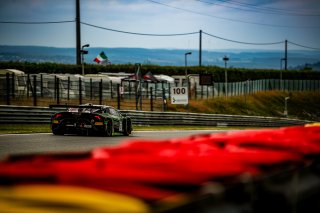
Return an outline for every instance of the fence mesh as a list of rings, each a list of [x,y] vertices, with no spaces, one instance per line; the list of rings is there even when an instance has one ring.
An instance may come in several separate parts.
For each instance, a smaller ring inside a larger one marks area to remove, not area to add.
[[[109,79],[101,77],[84,77],[80,75],[62,75],[44,74],[16,75],[7,73],[6,75],[0,77],[0,104],[15,105],[20,105],[47,106],[50,104],[81,104],[85,103],[102,104],[113,106],[122,109],[129,109],[153,111],[162,111],[166,109],[166,105],[170,100],[170,88],[176,86],[184,86],[183,83],[156,82],[129,80],[113,81]],[[189,83],[189,99],[204,99],[228,96],[238,96],[250,94],[262,91],[278,90],[287,91],[320,91],[320,80],[259,79],[261,80],[249,80],[242,82],[215,82],[211,85],[200,85],[195,81]]]

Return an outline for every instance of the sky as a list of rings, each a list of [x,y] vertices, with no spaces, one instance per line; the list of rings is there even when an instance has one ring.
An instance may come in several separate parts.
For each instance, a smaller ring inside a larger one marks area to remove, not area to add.
[[[202,49],[207,50],[242,49],[252,50],[257,49],[284,50],[284,40],[289,40],[289,48],[294,49],[313,50],[310,48],[320,49],[320,0],[184,0],[80,0],[81,44],[90,44],[90,47],[127,47],[150,48],[183,49],[199,49],[199,31],[202,30]],[[75,0],[6,0],[0,2],[0,45],[24,45],[58,47],[76,47],[76,32],[75,19],[76,15]],[[186,33],[195,33],[186,35],[172,36],[176,34],[184,34]],[[147,34],[149,35],[139,35],[130,33]]]

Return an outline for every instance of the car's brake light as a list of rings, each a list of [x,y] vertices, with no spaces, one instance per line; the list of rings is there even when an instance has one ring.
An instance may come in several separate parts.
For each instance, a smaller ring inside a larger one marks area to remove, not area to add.
[[[102,120],[102,117],[98,115],[94,116],[95,120]]]
[[[57,119],[63,116],[61,115],[63,114],[59,113],[55,115],[54,118]]]

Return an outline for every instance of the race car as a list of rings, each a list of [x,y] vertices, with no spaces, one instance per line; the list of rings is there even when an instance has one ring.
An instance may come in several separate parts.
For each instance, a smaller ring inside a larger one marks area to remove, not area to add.
[[[49,108],[67,108],[67,110],[53,114],[51,118],[51,130],[54,135],[74,134],[87,135],[91,135],[112,136],[114,132],[118,132],[124,134],[122,135],[129,136],[132,132],[132,123],[131,118],[120,112],[111,106],[101,105],[83,104],[85,105],[78,105],[73,106],[69,105],[50,105]]]

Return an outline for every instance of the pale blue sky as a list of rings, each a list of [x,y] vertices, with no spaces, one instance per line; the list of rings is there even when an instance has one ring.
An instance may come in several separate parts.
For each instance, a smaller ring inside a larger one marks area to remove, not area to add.
[[[81,8],[81,22],[90,24],[105,28],[139,33],[154,34],[170,34],[196,32],[200,30],[213,35],[232,40],[253,43],[272,43],[287,40],[302,45],[316,48],[320,48],[320,0],[314,0],[181,0],[80,0]],[[75,0],[7,0],[0,3],[0,22],[24,22],[20,24],[6,23],[0,23],[0,45],[30,45],[60,47],[75,47],[75,22],[52,24],[25,24],[31,22],[75,21]],[[82,24],[82,44],[89,43],[91,47],[131,47],[154,48],[197,49],[199,45],[199,34],[171,37],[155,37],[124,34],[105,30]],[[202,45],[204,49],[210,50],[223,49],[284,49],[284,43],[267,46],[239,44],[203,35]],[[294,45],[289,44],[290,49],[305,49]]]

